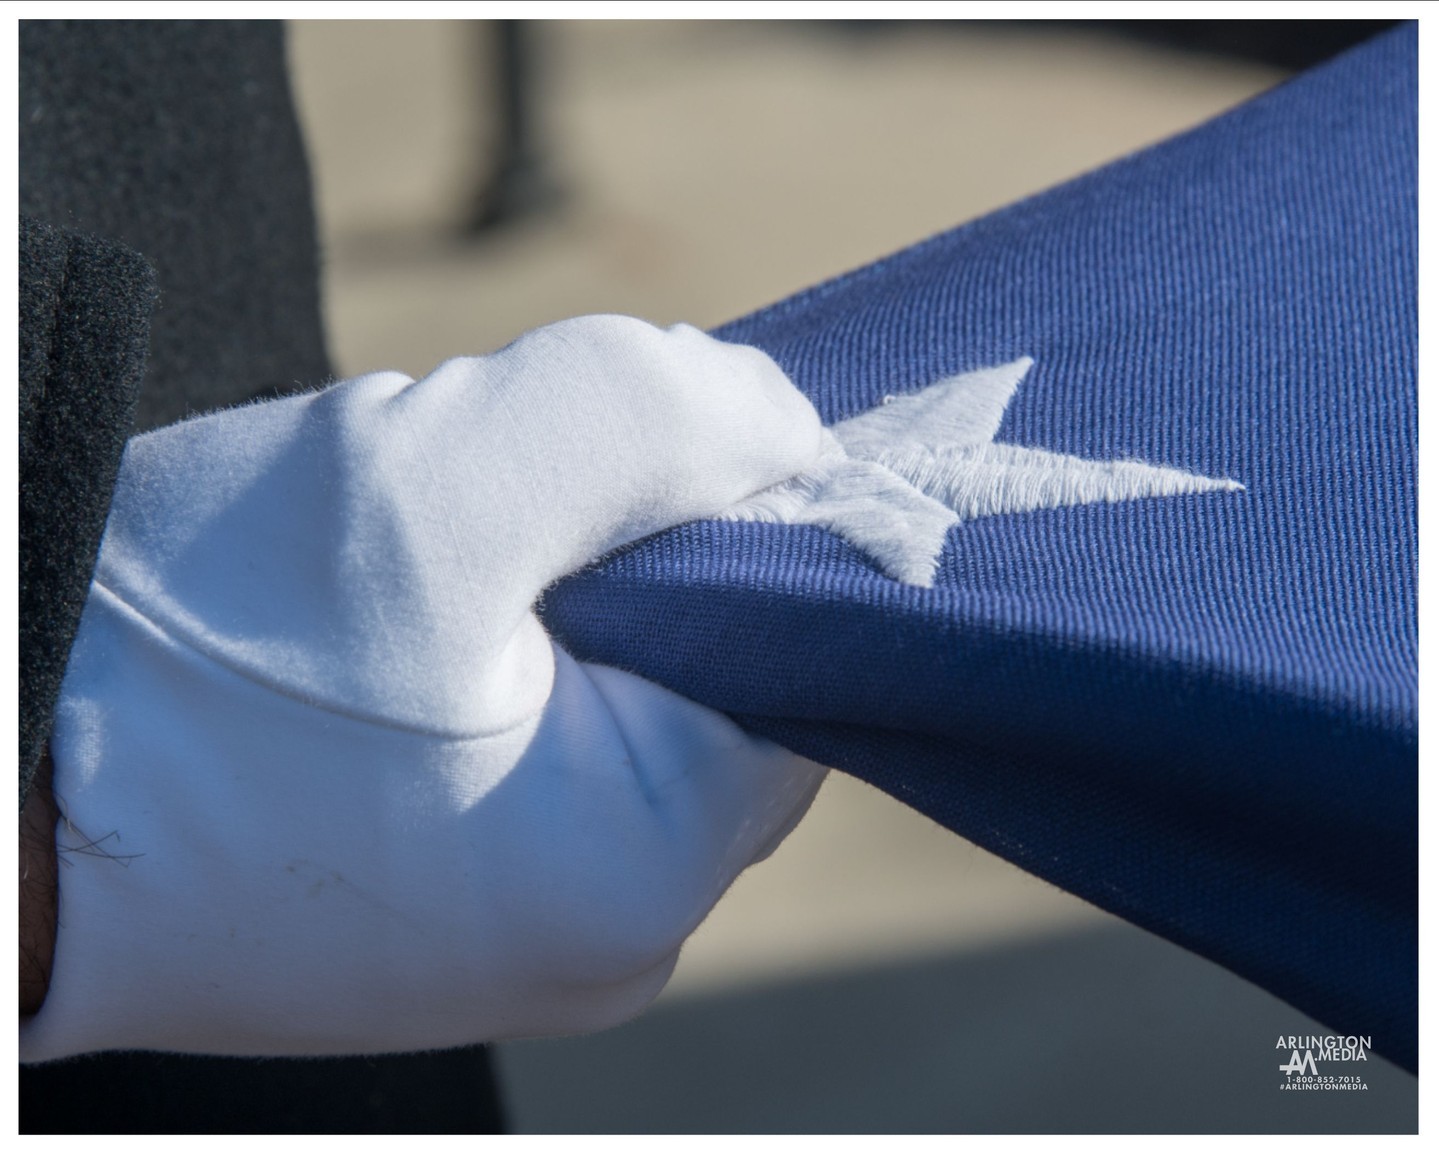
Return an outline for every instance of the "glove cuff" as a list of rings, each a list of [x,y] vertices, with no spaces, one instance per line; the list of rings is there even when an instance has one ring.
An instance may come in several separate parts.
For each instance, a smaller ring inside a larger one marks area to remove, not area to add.
[[[808,805],[823,772],[773,745],[748,737],[725,718],[624,672],[581,666],[551,647],[555,691],[545,710],[506,730],[468,739],[410,730],[321,709],[257,683],[180,643],[98,584],[87,604],[63,691],[52,745],[59,804],[60,910],[52,985],[43,1010],[20,1026],[22,1062],[120,1047],[251,1056],[371,1054],[602,1029],[635,1015],[662,990],[685,940],[732,880]]]

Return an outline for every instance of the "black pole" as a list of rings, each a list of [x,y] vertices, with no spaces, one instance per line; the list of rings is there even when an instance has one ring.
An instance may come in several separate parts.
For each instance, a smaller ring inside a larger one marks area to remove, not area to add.
[[[493,82],[481,97],[491,109],[498,126],[489,173],[479,191],[467,226],[471,232],[484,232],[552,208],[558,199],[558,189],[548,170],[537,124],[540,84],[536,65],[535,30],[531,21],[505,20],[484,23],[480,48],[494,54]]]

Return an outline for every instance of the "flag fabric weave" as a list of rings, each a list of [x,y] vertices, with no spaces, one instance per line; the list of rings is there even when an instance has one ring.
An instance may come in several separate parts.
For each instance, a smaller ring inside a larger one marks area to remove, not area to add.
[[[1235,971],[1342,1033],[1371,1035],[1376,1052],[1417,1067],[1417,28],[1390,32],[1194,131],[732,323],[715,334],[769,351],[834,428],[957,376],[1033,360],[966,444],[919,447],[964,458],[971,512],[941,523],[931,587],[818,519],[773,516],[691,524],[646,541],[549,590],[545,623],[576,656],[632,670],[736,716],[744,726],[867,781],[1031,872]],[[1158,491],[1063,487],[1072,497],[974,499],[974,462],[998,461],[993,483],[1038,493],[1027,471],[1052,459],[1194,477]],[[944,504],[937,474],[880,445],[871,455]]]

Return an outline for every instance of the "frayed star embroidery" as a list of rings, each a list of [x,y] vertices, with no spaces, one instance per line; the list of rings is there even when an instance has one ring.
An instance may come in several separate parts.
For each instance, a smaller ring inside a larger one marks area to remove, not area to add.
[[[1241,491],[1243,484],[1128,460],[1098,461],[993,441],[1007,406],[1034,361],[1027,356],[1012,363],[949,377],[915,394],[889,398],[882,406],[828,428],[823,454],[813,467],[730,508],[723,519],[813,525],[832,531],[864,552],[891,578],[920,587],[931,587],[949,528],[965,519],[1080,504],[1204,492]]]

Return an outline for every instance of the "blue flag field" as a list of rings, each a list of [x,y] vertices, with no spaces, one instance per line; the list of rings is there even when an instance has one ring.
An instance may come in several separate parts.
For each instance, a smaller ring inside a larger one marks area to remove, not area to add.
[[[1375,1052],[1417,1068],[1417,29],[1387,34],[1192,132],[727,325],[716,335],[767,350],[811,398],[840,445],[831,471],[735,521],[694,523],[646,541],[550,590],[546,624],[576,657],[624,667],[732,714],[747,728],[867,781],[1018,866],[1238,973],[1341,1033],[1372,1037]]]

